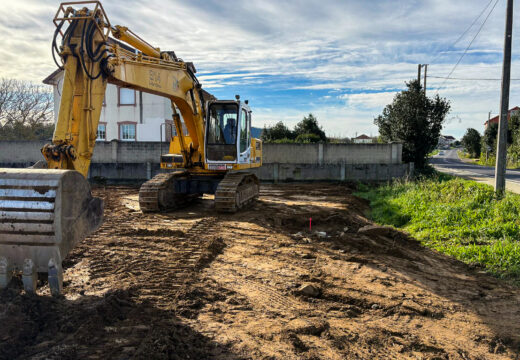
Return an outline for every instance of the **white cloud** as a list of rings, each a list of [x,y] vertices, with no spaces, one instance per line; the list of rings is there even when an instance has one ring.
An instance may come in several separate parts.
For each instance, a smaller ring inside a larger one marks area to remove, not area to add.
[[[364,1],[360,0],[280,1],[275,0],[223,1],[212,0],[172,1],[108,0],[103,3],[112,24],[126,25],[152,44],[164,50],[174,50],[183,59],[194,62],[204,86],[232,99],[238,87],[245,89],[266,104],[281,91],[287,99],[285,106],[271,107],[263,105],[255,109],[258,118],[268,122],[273,118],[295,122],[311,111],[317,114],[328,132],[374,132],[373,119],[391,99],[396,90],[404,89],[404,82],[416,76],[417,63],[430,63],[429,74],[439,76],[447,75],[475,32],[476,26],[454,47],[449,47],[486,4],[489,0]],[[0,76],[40,81],[55,68],[50,55],[50,44],[54,26],[51,21],[59,5],[55,0],[22,0],[7,2],[0,7],[0,28],[3,38],[0,48]],[[458,115],[462,121],[449,123],[446,128],[459,137],[469,125],[480,130],[489,110],[497,111],[499,82],[475,82],[451,80],[438,92],[452,101],[452,116]],[[500,77],[504,7],[499,3],[474,45],[452,76],[468,78]],[[514,82],[511,95],[511,106],[520,103],[520,91]],[[442,84],[443,79],[429,78],[429,87],[434,89]],[[520,77],[517,70],[519,61],[514,57],[513,77]],[[512,34],[518,34],[520,25],[517,21]]]
[[[380,110],[384,107],[391,102],[396,93],[397,92],[381,92],[379,93],[368,93],[346,94],[340,95],[339,98],[345,100],[347,105],[353,108],[360,109],[375,110]]]

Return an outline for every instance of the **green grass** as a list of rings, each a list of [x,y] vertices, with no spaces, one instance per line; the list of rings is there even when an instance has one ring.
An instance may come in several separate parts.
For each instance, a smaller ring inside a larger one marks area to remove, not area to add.
[[[432,157],[438,154],[439,154],[440,149],[439,151],[439,149],[435,149],[427,155],[429,156],[427,157]]]
[[[378,187],[360,186],[356,195],[370,200],[372,210],[370,216],[375,222],[403,229],[427,246],[452,256],[467,263],[479,264],[496,276],[520,281],[520,195],[509,193],[501,200],[496,200],[492,186],[443,175],[437,174],[432,177],[411,182],[396,182]]]

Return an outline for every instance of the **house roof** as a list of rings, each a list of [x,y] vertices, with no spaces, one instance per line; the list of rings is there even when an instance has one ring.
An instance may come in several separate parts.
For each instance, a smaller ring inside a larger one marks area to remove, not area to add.
[[[370,139],[372,138],[364,134],[363,134],[359,136],[354,138],[355,139]]]
[[[495,116],[496,117],[491,118],[484,123],[485,127],[486,126],[490,123],[498,123],[499,121],[499,115]],[[510,117],[512,111],[519,110],[520,110],[520,107],[516,106],[512,108],[508,111],[508,121]]]
[[[456,140],[453,136],[447,135],[440,135],[443,137],[448,140]]]
[[[43,82],[44,84],[49,85],[56,85],[57,83],[57,78],[59,74],[63,71],[62,69],[58,68],[44,79]]]

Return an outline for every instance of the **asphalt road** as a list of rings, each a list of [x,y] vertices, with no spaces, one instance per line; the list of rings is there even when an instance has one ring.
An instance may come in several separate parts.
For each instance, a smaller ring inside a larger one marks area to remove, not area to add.
[[[437,155],[430,159],[430,163],[439,171],[448,173],[466,175],[493,179],[495,168],[466,163],[459,159],[457,154],[457,150],[444,150],[442,155]],[[510,182],[520,184],[520,170],[506,170],[506,182]]]

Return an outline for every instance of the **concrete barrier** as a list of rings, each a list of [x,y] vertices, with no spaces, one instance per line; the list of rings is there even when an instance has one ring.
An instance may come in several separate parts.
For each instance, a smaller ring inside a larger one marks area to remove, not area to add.
[[[402,164],[402,144],[263,144],[263,167],[253,170],[262,181],[384,181],[408,176],[413,173],[413,164]],[[160,155],[167,152],[168,144],[156,142],[123,142],[114,140],[110,142],[97,142],[88,178],[103,178],[111,182],[141,182],[150,178],[161,171],[159,164]],[[43,158],[39,149],[48,141],[0,141],[0,167],[13,167],[20,168],[30,166]]]

